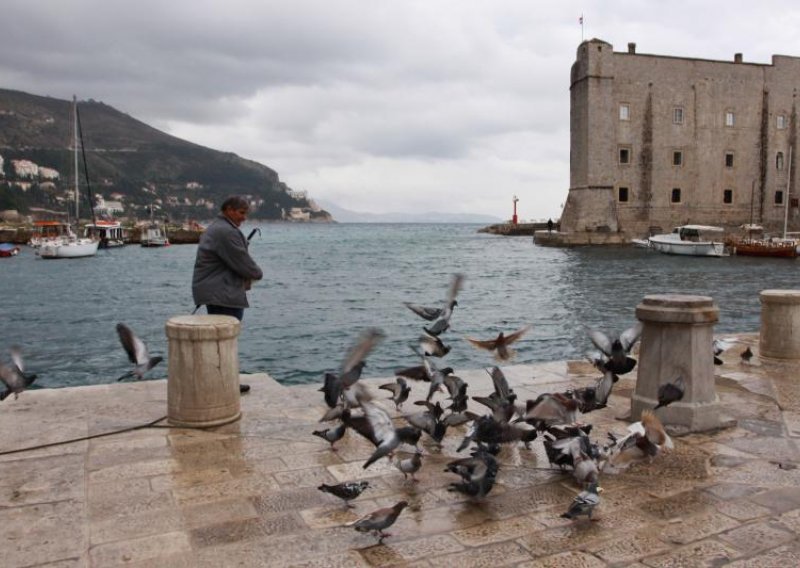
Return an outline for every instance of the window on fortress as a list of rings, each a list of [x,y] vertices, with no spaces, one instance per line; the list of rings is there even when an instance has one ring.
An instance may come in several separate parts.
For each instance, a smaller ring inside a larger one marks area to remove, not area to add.
[[[779,205],[783,204],[783,190],[779,190],[775,192],[775,197],[774,204]]]
[[[726,152],[725,157],[725,167],[730,168],[732,168],[734,164],[734,156],[733,152]]]
[[[683,124],[683,108],[681,107],[675,107],[673,110],[673,123],[676,124]]]
[[[676,166],[681,166],[682,164],[682,152],[680,151],[674,151],[673,154],[673,165]]]
[[[680,203],[681,201],[681,189],[679,188],[674,188],[672,189],[671,198],[671,202],[674,203]]]
[[[735,122],[735,117],[733,111],[726,111],[725,116],[725,126],[728,127],[733,127]]]
[[[787,128],[787,125],[786,116],[782,114],[776,116],[776,123],[777,129],[783,129]]]
[[[630,149],[628,148],[620,148],[619,151],[619,163],[622,164],[629,164],[630,162]]]
[[[784,156],[782,152],[778,152],[776,156],[776,168],[778,171],[782,171],[784,166]]]
[[[630,120],[630,108],[628,104],[620,104],[619,111],[619,120],[626,121]]]
[[[628,202],[629,198],[629,189],[626,187],[619,187],[618,194],[618,201],[621,202]]]
[[[726,204],[732,204],[733,202],[733,190],[731,189],[725,189],[723,195],[723,202]]]

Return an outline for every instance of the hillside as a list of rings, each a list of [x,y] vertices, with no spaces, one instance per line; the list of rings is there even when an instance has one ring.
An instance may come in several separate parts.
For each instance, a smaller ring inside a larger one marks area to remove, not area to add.
[[[275,171],[259,163],[173,137],[107,105],[90,99],[78,103],[92,194],[101,194],[105,200],[122,202],[124,216],[141,216],[152,203],[165,214],[176,219],[213,217],[224,197],[231,194],[249,195],[254,206],[252,217],[269,220],[286,218],[294,207],[297,219],[332,220],[326,212],[319,210],[307,196],[293,191],[281,181]],[[32,206],[55,210],[66,209],[70,198],[67,191],[72,185],[73,171],[71,150],[72,102],[15,91],[0,89],[0,172],[0,209],[16,209],[27,213]],[[28,160],[40,168],[39,172],[22,170],[11,161]],[[85,194],[85,181],[81,164],[81,191]],[[88,202],[83,194],[81,206],[85,211]],[[42,167],[58,171],[57,179],[47,170]]]

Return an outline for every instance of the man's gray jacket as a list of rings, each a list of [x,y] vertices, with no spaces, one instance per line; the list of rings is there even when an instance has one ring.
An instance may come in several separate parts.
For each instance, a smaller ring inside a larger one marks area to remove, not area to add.
[[[192,286],[193,299],[196,305],[215,305],[234,308],[245,308],[249,307],[246,295],[246,281],[259,280],[263,277],[262,271],[248,253],[248,243],[239,229],[222,214],[213,221],[200,238],[193,275]]]

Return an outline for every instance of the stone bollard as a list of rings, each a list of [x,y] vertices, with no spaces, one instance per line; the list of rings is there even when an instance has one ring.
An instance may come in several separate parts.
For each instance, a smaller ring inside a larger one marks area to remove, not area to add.
[[[183,315],[170,318],[166,324],[166,334],[168,338],[168,420],[175,425],[189,427],[203,427],[220,425],[235,421],[241,417],[240,408],[238,342],[240,323],[235,317],[215,315]]]
[[[637,381],[631,404],[631,420],[640,420],[642,410],[652,409],[657,405],[658,389],[663,383],[675,381],[680,375],[684,378],[685,388],[683,399],[657,411],[657,415],[666,426],[675,433],[685,433],[713,429],[721,426],[719,409],[720,405],[715,389],[713,357],[713,326],[718,320],[719,310],[711,297],[687,295],[666,294],[646,296],[636,309],[636,316],[643,324],[637,371]]]
[[[760,292],[761,310],[761,319],[759,343],[760,356],[779,359],[800,359],[800,290],[788,290],[773,289]]]

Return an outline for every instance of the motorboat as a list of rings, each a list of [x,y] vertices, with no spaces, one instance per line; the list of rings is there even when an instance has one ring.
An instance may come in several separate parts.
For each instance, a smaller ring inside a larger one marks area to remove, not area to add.
[[[724,228],[720,227],[701,225],[682,225],[674,228],[671,233],[650,236],[648,240],[651,248],[663,253],[675,255],[720,257],[727,255],[724,242],[711,239],[711,234],[724,232]]]
[[[12,243],[0,243],[0,258],[7,257],[11,257],[15,256],[19,254],[19,247]]]
[[[142,228],[140,243],[142,247],[160,247],[169,246],[169,242],[164,227],[157,223],[151,223]]]
[[[84,237],[99,239],[99,248],[111,248],[123,246],[125,243],[125,232],[119,221],[102,220],[98,220],[94,223],[88,224],[84,226]]]

